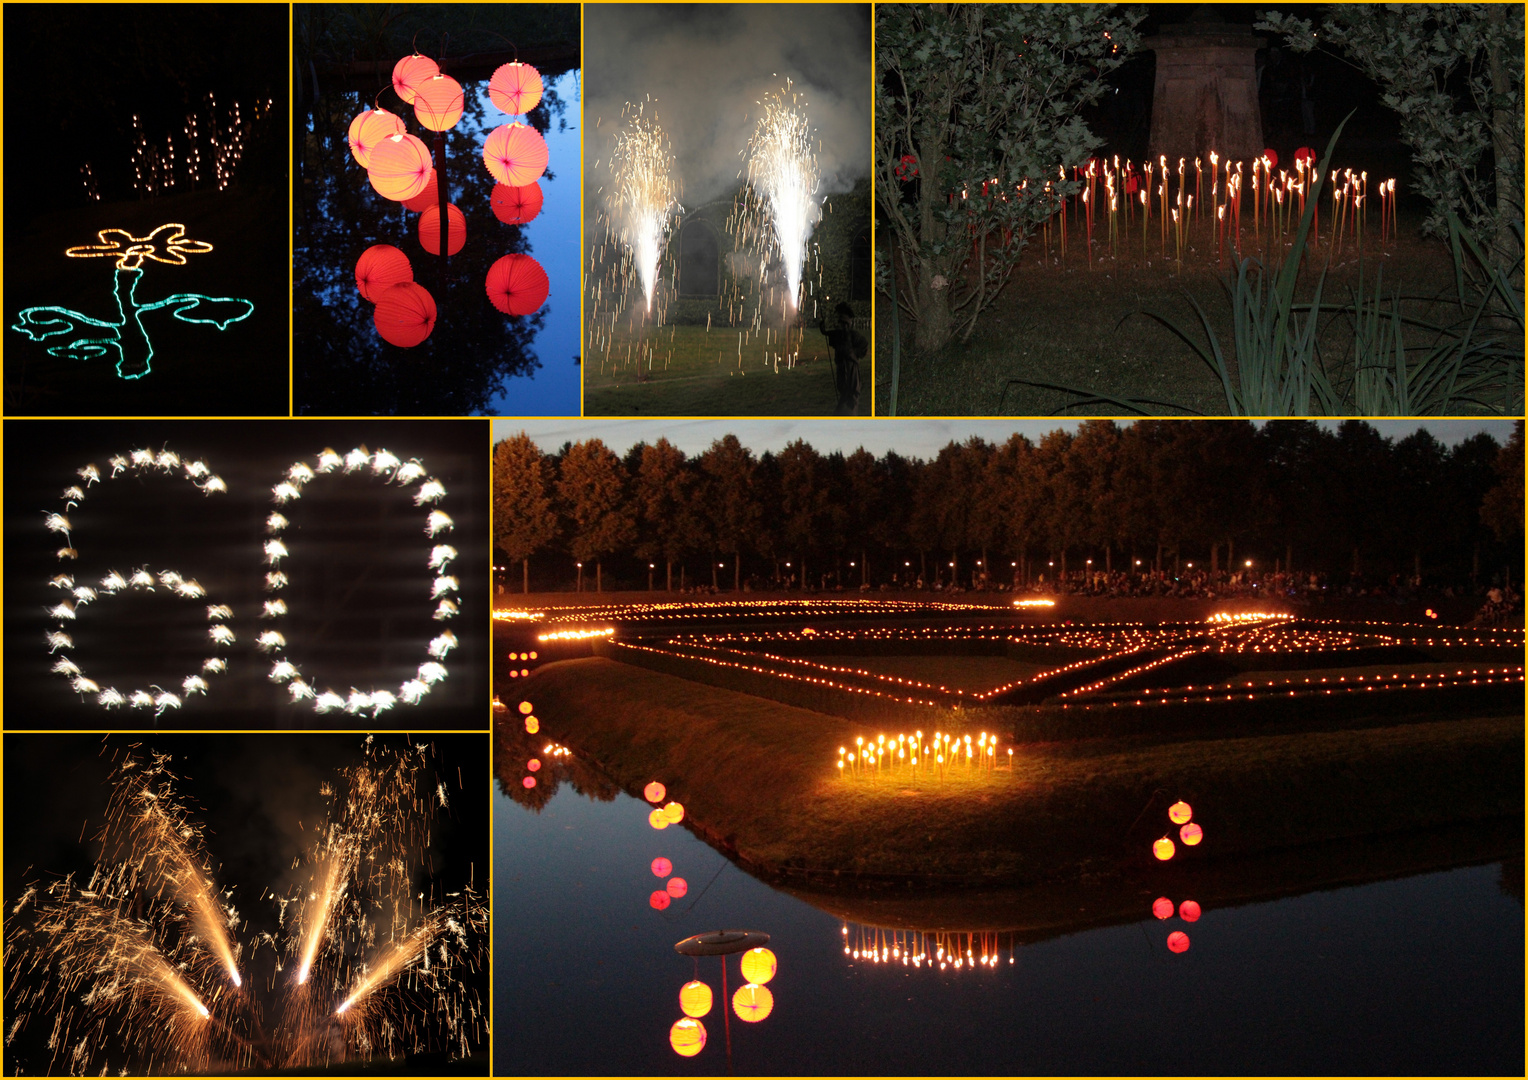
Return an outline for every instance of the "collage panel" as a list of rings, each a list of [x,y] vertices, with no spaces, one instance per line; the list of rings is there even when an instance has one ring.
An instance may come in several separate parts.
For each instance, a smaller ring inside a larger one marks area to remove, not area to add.
[[[660,419],[513,420],[494,421],[495,1074],[1049,1075],[1509,1072],[1522,1054],[1523,438],[1521,421]]]
[[[487,1075],[487,809],[478,766],[487,736],[480,734],[9,734],[4,735],[6,1064],[7,1074]]]
[[[293,410],[296,415],[577,415],[580,411],[579,278],[581,87],[578,4],[389,5],[297,4],[292,7],[295,86],[293,174]]]
[[[10,4],[4,10],[6,93],[12,102],[32,102],[7,117],[5,207],[4,414],[10,416],[215,415],[287,415],[288,409],[289,276],[287,215],[287,4]]]
[[[5,423],[5,727],[15,729],[484,729],[487,717],[487,421],[12,421]]]

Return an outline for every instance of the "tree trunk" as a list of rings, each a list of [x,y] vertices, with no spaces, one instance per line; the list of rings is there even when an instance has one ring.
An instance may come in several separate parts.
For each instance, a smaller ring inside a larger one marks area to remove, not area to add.
[[[1495,107],[1490,116],[1495,167],[1494,175],[1497,215],[1497,230],[1491,240],[1497,268],[1503,270],[1516,266],[1512,282],[1514,290],[1520,291],[1522,286],[1521,263],[1517,261],[1519,246],[1511,228],[1512,221],[1522,222],[1523,213],[1523,194],[1520,175],[1502,163],[1521,160],[1522,145],[1514,136],[1523,123],[1509,108]],[[1502,46],[1509,38],[1507,26],[1510,8],[1489,6],[1487,16],[1493,31],[1487,35],[1488,64],[1494,99],[1498,102],[1509,101],[1516,88],[1512,86],[1502,62]]]
[[[713,591],[719,591],[718,578],[718,565],[715,560],[713,552],[711,564],[711,570]]]
[[[917,315],[914,344],[921,355],[929,355],[937,352],[946,346],[954,335],[954,321],[949,302],[949,287],[933,288],[938,271],[929,262],[921,260],[919,278],[915,291],[915,307]]]
[[[1112,575],[1112,545],[1106,545],[1105,550],[1106,575]]]
[[[673,592],[672,583],[672,566],[673,564],[671,559],[666,559],[666,591]]]
[[[596,567],[596,580],[597,584],[596,591],[598,593],[602,592],[602,563],[597,560]]]
[[[522,561],[523,569],[523,593],[528,595],[529,590],[528,585],[528,557]]]
[[[735,555],[734,580],[734,592],[740,592],[740,550]]]
[[[861,558],[862,580],[861,582],[862,586],[868,586],[868,563],[866,555],[866,549],[862,546]]]

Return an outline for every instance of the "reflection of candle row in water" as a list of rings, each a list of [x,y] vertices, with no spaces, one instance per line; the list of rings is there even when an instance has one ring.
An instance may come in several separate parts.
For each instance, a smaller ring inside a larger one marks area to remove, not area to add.
[[[856,925],[852,928],[847,922],[841,929],[844,953],[853,960],[907,967],[945,970],[951,968],[955,970],[998,967],[1006,944],[1008,963],[1015,963],[1015,941],[1013,936],[990,932],[891,930],[872,926]]]

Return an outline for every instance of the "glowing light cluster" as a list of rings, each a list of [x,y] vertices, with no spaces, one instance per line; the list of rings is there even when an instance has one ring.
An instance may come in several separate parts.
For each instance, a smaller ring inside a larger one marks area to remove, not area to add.
[[[539,621],[545,617],[545,613],[522,610],[500,610],[493,611],[492,619],[496,621],[519,622]]]
[[[882,966],[948,971],[995,969],[1004,957],[1005,944],[1008,964],[1015,964],[1017,942],[1013,936],[990,932],[926,931],[859,925],[844,924],[841,928],[843,953],[853,961]]]
[[[611,637],[615,634],[615,627],[605,627],[605,628],[582,630],[569,630],[555,631],[538,635],[537,640],[542,642],[555,641],[569,641]]]
[[[936,731],[926,743],[922,730],[910,734],[900,733],[894,736],[878,735],[873,741],[861,736],[856,737],[854,748],[840,746],[836,766],[840,776],[876,779],[883,773],[901,777],[937,776],[942,782],[946,768],[995,772],[1003,761],[1012,770],[1012,747],[1000,756],[998,735],[981,731],[974,742],[969,734],[961,735]]]
[[[746,152],[748,182],[765,204],[775,246],[786,280],[786,295],[792,312],[801,306],[801,283],[810,235],[823,214],[818,199],[821,178],[804,100],[790,89],[789,79],[784,90],[772,92],[763,103],[763,110]]]

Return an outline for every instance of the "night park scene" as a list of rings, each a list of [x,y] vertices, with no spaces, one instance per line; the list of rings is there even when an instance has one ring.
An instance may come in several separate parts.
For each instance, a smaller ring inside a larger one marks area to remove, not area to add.
[[[1520,415],[1523,407],[1523,7],[1497,4],[1193,5],[897,4],[876,5],[877,415]]]
[[[31,103],[8,111],[6,141],[10,152],[5,209],[4,412],[8,415],[262,415],[288,412],[288,302],[286,86],[288,8],[284,5],[49,5],[11,5],[5,9],[5,87],[11,101]]]
[[[590,76],[584,149],[587,174],[584,190],[584,415],[871,415],[871,13],[869,4],[587,4],[583,10]]]
[[[580,94],[579,7],[573,4],[429,5],[298,5],[292,9],[295,89],[293,205],[294,255],[293,403],[297,415],[577,415],[580,409],[579,286]]]
[[[501,1074],[1515,1074],[1523,1059],[1523,428],[1520,420],[1054,420],[934,422],[605,420],[494,422],[495,1072]]]

